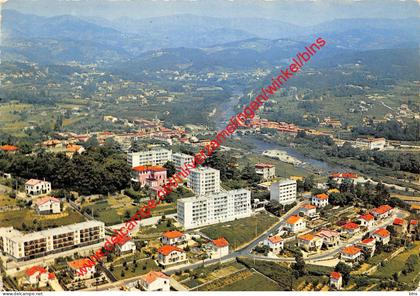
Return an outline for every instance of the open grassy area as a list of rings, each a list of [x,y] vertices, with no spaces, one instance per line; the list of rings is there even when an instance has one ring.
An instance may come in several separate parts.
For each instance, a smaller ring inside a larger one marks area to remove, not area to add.
[[[6,227],[13,226],[15,229],[24,230],[23,223],[27,226],[27,230],[37,230],[40,225],[43,229],[48,228],[52,228],[82,222],[86,220],[82,215],[72,209],[68,208],[66,211],[60,214],[48,215],[38,215],[34,209],[24,209],[15,211],[1,212],[0,215],[0,227]]]
[[[145,274],[152,270],[157,270],[159,269],[154,260],[150,259],[138,261],[137,268],[131,263],[127,265],[128,269],[124,268],[122,265],[118,266],[116,266],[112,272],[114,275],[118,280],[125,279]],[[122,271],[124,272],[124,276],[121,275]]]
[[[139,251],[137,251],[133,254],[131,254],[116,258],[112,263],[115,266],[121,265],[125,262],[126,262],[131,266],[133,262],[133,260],[136,260],[139,265],[142,265],[143,260],[140,259],[144,259],[148,257],[147,255]]]
[[[265,231],[278,221],[278,218],[272,216],[265,212],[261,212],[263,213],[258,213],[254,216],[246,218],[234,220],[234,221],[214,225],[201,229],[201,232],[213,239],[221,237],[225,238],[229,241],[231,248],[235,249],[246,243],[250,241]]]
[[[409,256],[413,254],[419,257],[420,251],[420,241],[416,241],[412,249],[407,250],[398,255],[388,262],[383,267],[379,267],[377,271],[372,276],[382,278],[387,278],[392,277],[393,273],[401,271],[404,267],[406,262]],[[413,281],[417,277],[420,272],[420,263],[415,265],[415,270],[407,275],[399,274],[399,281],[409,283]],[[420,262],[420,258],[419,259]]]
[[[11,198],[6,194],[0,194],[0,207],[9,206],[15,206],[16,204],[16,199]]]
[[[223,286],[215,291],[279,291],[281,290],[279,285],[271,280],[257,273],[252,273],[251,275],[233,283]]]

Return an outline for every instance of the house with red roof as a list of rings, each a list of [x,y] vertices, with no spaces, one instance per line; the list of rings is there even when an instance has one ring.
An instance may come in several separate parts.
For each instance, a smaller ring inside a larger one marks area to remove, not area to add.
[[[335,271],[330,273],[330,282],[329,286],[334,289],[339,290],[342,288],[342,276],[339,272],[335,272]]]
[[[315,251],[317,251],[316,252],[320,250],[323,244],[323,239],[318,236],[309,233],[305,234],[304,234],[297,237],[298,245],[299,247],[308,252]]]
[[[220,238],[213,240],[212,240],[208,243],[208,247],[210,251],[210,255],[211,259],[214,259],[223,257],[229,254],[229,243],[225,238],[221,237]]]
[[[383,244],[384,245],[388,244],[390,240],[390,233],[387,229],[383,228],[381,228],[377,230],[371,235],[376,239],[376,241]]]
[[[264,245],[267,245],[272,253],[277,254],[279,254],[284,247],[284,242],[282,238],[278,235],[273,235],[275,236],[270,236],[264,241]]]
[[[383,219],[387,218],[391,216],[393,212],[393,208],[391,206],[387,205],[382,205],[378,207],[373,209],[371,212],[372,215],[377,219]]]
[[[170,290],[170,280],[169,276],[159,271],[150,271],[150,272],[140,277],[138,283],[141,289],[141,290],[149,292],[158,291],[164,291],[169,292]]]
[[[359,261],[363,260],[363,254],[362,249],[352,245],[344,248],[340,251],[340,256],[341,260],[348,264],[352,265],[359,262]]]
[[[316,195],[312,197],[311,203],[318,208],[320,208],[324,207],[328,205],[328,201],[329,197],[327,194],[323,193],[319,194],[316,194]]]
[[[395,231],[399,234],[403,234],[407,232],[407,230],[408,222],[406,220],[396,217],[393,222],[393,226]]]
[[[61,209],[60,200],[54,197],[50,196],[46,196],[36,200],[34,203],[35,204],[35,208],[38,214],[56,214],[61,212]]]
[[[305,220],[302,217],[295,215],[291,216],[286,220],[286,222],[284,228],[290,232],[297,233],[304,230],[306,228],[306,224]]]
[[[317,207],[311,204],[306,204],[299,209],[300,213],[303,213],[304,216],[311,218],[313,218],[317,216],[316,208]]]
[[[0,147],[0,151],[2,151],[8,153],[15,153],[18,149],[18,147],[11,145],[3,145],[1,146]]]
[[[166,232],[162,234],[161,241],[164,245],[174,245],[181,244],[185,242],[186,238],[185,234],[181,232],[176,230],[171,230],[173,231],[166,231]]]
[[[346,237],[350,237],[354,235],[360,231],[360,225],[353,222],[349,222],[345,224],[342,227],[341,233]]]
[[[340,243],[340,233],[336,231],[327,229],[323,229],[318,232],[315,235],[319,237],[323,240],[323,245],[328,248],[336,246]]]
[[[376,240],[374,237],[370,237],[363,240],[362,240],[356,244],[356,246],[362,249],[367,258],[373,256],[376,249]]]
[[[162,265],[164,266],[171,265],[179,263],[186,263],[187,261],[186,252],[185,254],[184,250],[176,246],[168,245],[164,245],[158,249],[158,262]]]
[[[408,229],[409,227],[409,233],[414,234],[415,234],[418,229],[418,220],[413,219],[411,220],[410,221]]]
[[[29,179],[25,184],[25,191],[27,195],[34,196],[43,194],[47,194],[51,192],[51,183],[47,181],[43,180],[33,179]]]
[[[165,167],[156,165],[154,166],[145,166],[141,165],[132,168],[132,180],[139,183],[142,188],[147,185],[151,188],[156,188],[162,186],[166,183],[167,177],[167,170]]]
[[[42,266],[33,266],[25,270],[25,279],[28,284],[39,287],[45,287],[49,281],[53,280],[56,278],[54,273],[51,273],[47,271],[47,269]]]
[[[273,178],[276,176],[275,171],[275,166],[271,164],[263,163],[259,163],[255,164],[255,172],[263,178],[261,179],[268,180]]]
[[[367,229],[371,229],[375,224],[375,217],[372,215],[368,213],[360,216],[359,215],[358,221],[360,221],[360,225],[367,228]]]
[[[79,280],[88,279],[92,278],[94,274],[96,271],[96,262],[95,262],[88,258],[81,258],[83,259],[78,259],[73,261],[67,262],[69,269],[71,277],[75,280]]]

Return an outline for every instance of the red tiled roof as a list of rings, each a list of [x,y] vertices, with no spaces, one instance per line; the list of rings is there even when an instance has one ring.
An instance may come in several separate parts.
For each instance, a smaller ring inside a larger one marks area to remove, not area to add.
[[[158,252],[164,255],[164,256],[168,256],[171,252],[175,251],[179,252],[183,252],[183,250],[175,246],[168,245],[164,245],[158,249]]]
[[[35,201],[36,205],[40,206],[40,205],[44,204],[49,201],[58,202],[58,203],[61,201],[56,198],[51,196],[48,196],[40,198]]]
[[[330,273],[330,278],[337,280],[339,280],[341,278],[341,274],[338,272],[334,272],[336,271]]]
[[[89,267],[95,265],[95,264],[91,259],[87,258],[84,258],[76,260],[66,263],[73,269],[76,270],[78,270],[84,267]]]
[[[385,228],[381,228],[374,232],[374,234],[376,234],[382,237],[383,238],[390,236],[390,232],[386,229]]]
[[[5,151],[17,151],[18,149],[18,147],[11,145],[2,145],[4,146],[0,146],[0,150]]]
[[[316,209],[316,206],[309,204],[304,204],[306,205],[302,206],[302,209]]]
[[[291,224],[295,224],[302,219],[300,216],[298,216],[294,215],[294,216],[289,217],[286,222],[286,223]]]
[[[372,238],[368,238],[361,241],[362,244],[368,244],[374,241],[376,241],[376,239],[371,237]]]
[[[161,166],[135,166],[137,167],[133,167],[132,170],[135,171],[139,172],[152,171],[156,172],[159,171],[166,171],[167,169]]]
[[[168,231],[164,233],[163,234],[162,236],[167,238],[170,239],[178,238],[183,236],[184,234],[181,232],[175,230],[173,231]]]
[[[53,273],[49,273],[48,275],[48,279],[55,279],[56,277],[57,276]]]
[[[224,238],[222,237],[215,240],[212,240],[212,242],[216,247],[220,248],[224,247],[229,246],[229,244],[227,240]]]
[[[257,163],[259,164],[255,164],[255,168],[271,168],[275,166],[271,164],[261,163]]]
[[[44,181],[36,179],[30,179],[24,184],[26,185],[33,186],[38,184]]]
[[[353,173],[334,173],[329,176],[332,178],[357,178],[358,176],[357,174]]]
[[[343,248],[341,252],[347,255],[354,255],[362,251],[361,250],[361,249],[354,246],[348,246],[348,247]]]
[[[371,211],[374,212],[377,214],[383,214],[393,209],[393,208],[388,205],[381,205],[381,206],[376,208]]]
[[[414,219],[413,218],[410,222],[411,225],[417,225],[418,223],[418,221]]]
[[[393,225],[403,226],[405,221],[403,219],[399,218],[395,218],[393,222]]]
[[[38,272],[41,274],[42,273],[46,273],[47,271],[44,267],[40,266],[33,266],[33,267],[26,269],[25,273],[26,273],[27,276],[31,276]]]
[[[282,240],[282,238],[278,235],[274,236],[272,236],[268,238],[269,241],[274,244],[280,243]]]
[[[161,278],[168,279],[169,277],[165,274],[161,272],[157,271],[150,271],[150,272],[140,277],[149,284],[153,283],[153,282],[159,278]]]
[[[303,240],[310,241],[314,239],[315,237],[314,235],[307,233],[309,234],[306,234],[298,236],[298,239]]]
[[[322,200],[327,199],[328,199],[328,195],[324,193],[319,194],[315,195],[315,197]]]
[[[362,215],[358,218],[360,219],[364,219],[362,220],[370,221],[374,219],[374,216],[368,213],[369,214]]]
[[[350,223],[347,223],[341,227],[347,230],[354,230],[360,227],[361,226],[353,222],[348,222]]]

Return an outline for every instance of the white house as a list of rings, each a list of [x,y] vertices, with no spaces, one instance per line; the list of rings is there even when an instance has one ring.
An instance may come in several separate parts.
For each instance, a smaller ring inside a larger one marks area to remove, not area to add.
[[[169,292],[170,290],[170,277],[165,274],[161,272],[157,271],[150,271],[150,272],[146,274],[141,276],[138,282],[142,290],[149,292],[154,291],[165,291]]]
[[[54,197],[48,196],[37,199],[35,202],[35,207],[38,214],[53,214],[60,213],[61,211],[60,200]]]
[[[92,278],[94,274],[96,271],[95,262],[88,258],[81,258],[83,259],[78,259],[67,263],[71,272],[71,274],[72,278],[76,280],[80,279],[81,280],[88,279]]]
[[[55,279],[55,274],[53,273],[49,273],[44,267],[40,266],[32,266],[32,267],[25,270],[25,278],[26,282],[30,284],[35,286],[42,287],[46,286],[49,281]]]
[[[319,194],[316,194],[316,195],[312,197],[312,205],[316,206],[317,208],[321,208],[327,206],[328,204],[328,198],[329,198],[327,194],[323,193]]]
[[[120,245],[121,244],[116,244],[117,246],[117,250],[119,254],[122,254],[133,253],[136,251],[136,247],[135,242],[134,242],[131,240],[127,240],[124,244]]]
[[[340,242],[340,233],[336,231],[327,229],[323,229],[318,232],[315,235],[323,239],[323,245],[327,247],[327,248],[337,246]]]
[[[214,259],[223,257],[228,255],[229,253],[229,244],[227,240],[224,238],[222,237],[215,240],[211,240],[208,245],[211,251],[211,258]]]
[[[25,184],[25,191],[27,195],[31,195],[34,196],[43,194],[47,194],[51,192],[51,183],[44,180],[45,181],[34,179],[29,179]]]
[[[313,251],[319,251],[321,248],[323,244],[323,240],[321,237],[313,235],[309,233],[306,234],[298,236],[298,246],[308,252]]]
[[[168,245],[164,245],[158,249],[158,262],[162,265],[164,266],[169,265],[180,263],[186,263],[187,259],[186,254],[182,249],[175,246]]]
[[[348,222],[342,226],[342,233],[343,233],[347,236],[352,236],[360,231],[360,225],[357,224],[353,222]]]
[[[302,215],[312,218],[317,216],[316,210],[316,206],[315,206],[311,204],[306,204],[300,208],[300,212],[304,214]]]
[[[362,249],[359,248],[354,246],[350,246],[343,248],[340,252],[341,256],[341,260],[351,265],[360,261],[363,257]]]
[[[275,166],[271,164],[261,163],[259,163],[255,165],[255,168],[256,174],[260,175],[263,179],[267,180],[272,178],[276,176],[275,173]]]
[[[376,249],[376,239],[372,237],[365,239],[356,244],[357,247],[361,248],[368,258],[373,256]]]
[[[267,238],[264,242],[264,245],[267,245],[272,253],[277,254],[281,253],[280,252],[284,247],[284,242],[280,236],[278,235],[274,235],[276,236],[271,236]]]
[[[376,241],[381,243],[384,245],[388,244],[390,240],[390,233],[387,229],[383,228],[376,230],[372,235],[376,240]]]
[[[372,215],[377,219],[384,219],[392,215],[393,208],[391,206],[387,205],[382,205],[376,208],[371,211]]]
[[[371,229],[375,224],[375,220],[373,215],[369,214],[366,214],[359,216],[360,225],[369,228],[367,229]]]
[[[166,232],[162,234],[161,241],[164,245],[174,245],[179,244],[184,242],[186,237],[185,236],[182,232],[174,230],[172,231],[166,231]]]
[[[294,215],[290,217],[289,217],[286,222],[284,228],[288,230],[290,232],[297,233],[304,230],[306,227],[306,222],[303,218],[299,216]]]
[[[335,271],[330,273],[330,287],[336,289],[336,290],[340,290],[342,287],[342,276],[339,272],[335,272]]]

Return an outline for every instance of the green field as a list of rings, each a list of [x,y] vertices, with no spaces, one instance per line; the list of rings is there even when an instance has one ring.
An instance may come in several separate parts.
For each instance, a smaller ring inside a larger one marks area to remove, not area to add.
[[[222,237],[226,238],[230,244],[231,248],[235,249],[246,243],[250,241],[271,227],[275,223],[279,220],[277,218],[264,212],[262,213],[258,213],[254,216],[246,218],[240,219],[207,227],[200,230],[203,233],[213,239],[217,238]]]
[[[227,285],[221,288],[215,291],[279,291],[281,290],[278,284],[261,275],[257,273],[253,273],[252,275],[243,279]]]

